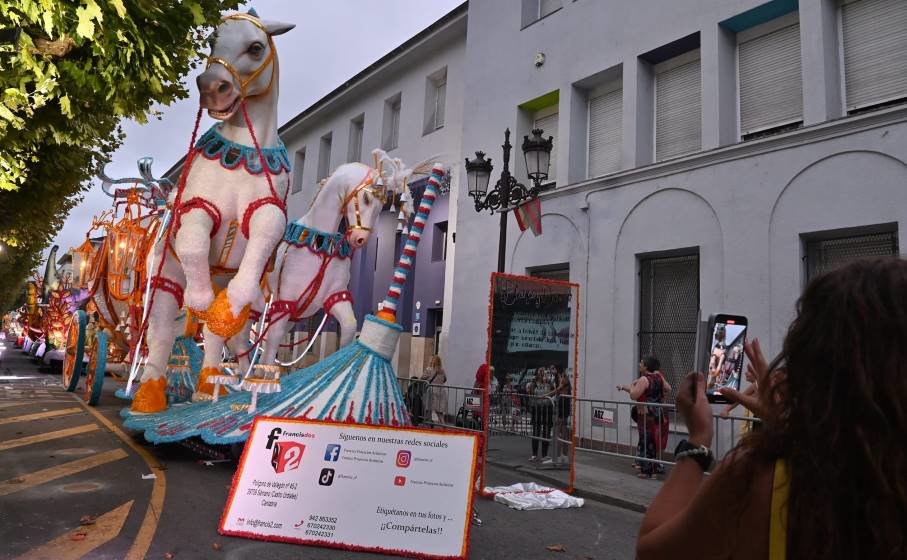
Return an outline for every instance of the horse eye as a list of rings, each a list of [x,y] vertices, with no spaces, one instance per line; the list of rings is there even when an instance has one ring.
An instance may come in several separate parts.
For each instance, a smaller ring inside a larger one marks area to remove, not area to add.
[[[258,42],[254,42],[248,47],[247,52],[252,56],[256,57],[260,56],[264,49],[263,43]]]
[[[371,204],[371,198],[368,194],[364,194],[364,204],[367,206]]]

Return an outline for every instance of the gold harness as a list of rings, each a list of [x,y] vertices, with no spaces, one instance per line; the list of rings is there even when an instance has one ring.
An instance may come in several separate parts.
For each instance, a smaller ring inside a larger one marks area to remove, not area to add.
[[[248,21],[264,32],[267,37],[269,49],[268,55],[262,63],[244,80],[234,66],[228,61],[222,58],[212,56],[208,57],[207,68],[216,63],[221,65],[227,70],[240,86],[240,94],[242,99],[246,99],[260,96],[268,94],[273,85],[276,72],[272,72],[267,86],[264,91],[255,94],[251,96],[247,95],[247,88],[266,68],[274,63],[276,49],[272,38],[266,29],[258,19],[247,14],[241,13],[228,15],[223,17],[223,21],[230,20],[243,20]]]

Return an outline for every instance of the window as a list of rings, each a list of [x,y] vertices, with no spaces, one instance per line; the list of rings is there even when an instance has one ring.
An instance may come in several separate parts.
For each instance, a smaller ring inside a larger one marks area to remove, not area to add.
[[[699,251],[693,254],[639,258],[640,268],[638,358],[653,354],[661,363],[661,370],[674,388],[678,387],[683,376],[695,367],[695,354],[699,307]],[[673,403],[675,392],[670,396]]]
[[[295,153],[295,159],[293,169],[293,174],[292,193],[297,193],[302,190],[304,170],[305,166],[305,153],[306,155],[305,147]]]
[[[544,132],[543,137],[553,136],[554,140],[553,148],[550,154],[550,161],[547,184],[552,185],[556,182],[557,176],[556,161],[557,163],[557,148],[558,144],[557,140],[558,128],[558,105],[552,105],[534,112],[532,120],[532,129],[542,129]]]
[[[846,107],[849,112],[889,103],[907,98],[907,25],[907,3],[903,0],[845,0],[841,8],[841,24]]]
[[[569,269],[569,263],[559,264],[535,267],[527,270],[527,275],[536,278],[569,282],[570,278]]]
[[[328,176],[330,173],[332,141],[332,133],[329,133],[321,137],[320,142],[320,147],[318,161],[318,171],[317,180],[320,181]]]
[[[740,118],[740,130],[743,140],[772,131],[785,130],[802,123],[803,107],[803,96],[801,66],[800,28],[797,14],[795,12],[781,18],[738,33],[738,74]]]
[[[844,265],[854,260],[865,257],[882,256],[895,256],[899,254],[897,230],[896,224],[889,226],[882,226],[869,229],[874,231],[868,231],[864,228],[861,232],[832,236],[825,234],[812,234],[805,237],[805,252],[806,278],[807,282],[816,276]]]
[[[432,240],[432,261],[445,261],[447,256],[448,221],[435,223]]]
[[[522,27],[525,27],[549,15],[562,8],[563,0],[522,0]]]
[[[587,177],[592,178],[601,176],[620,170],[621,165],[622,131],[622,84],[618,82],[594,90],[590,93],[588,105],[588,142]]]
[[[444,126],[445,120],[445,112],[447,81],[447,70],[446,67],[427,77],[426,84],[425,121],[423,134],[428,134]]]
[[[401,95],[399,93],[385,101],[384,118],[384,122],[382,138],[382,148],[387,151],[393,150],[398,147],[401,107]]]
[[[350,129],[347,162],[359,162],[362,158],[362,149],[364,125],[364,114],[361,114],[350,121]]]
[[[701,149],[701,76],[699,50],[697,49],[655,65],[655,154],[658,161],[686,154]]]

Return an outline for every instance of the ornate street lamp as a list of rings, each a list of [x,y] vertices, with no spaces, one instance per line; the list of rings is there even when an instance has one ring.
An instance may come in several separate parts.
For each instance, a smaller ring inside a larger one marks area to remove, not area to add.
[[[509,140],[510,132],[509,127],[505,132],[505,141],[503,145],[503,170],[493,189],[488,192],[492,167],[491,158],[485,158],[485,153],[481,151],[475,152],[476,158],[472,160],[466,159],[468,195],[474,199],[476,212],[487,210],[493,213],[497,211],[501,214],[500,223],[498,255],[498,272],[504,272],[505,262],[507,218],[508,212],[521,204],[538,197],[543,182],[547,180],[550,163],[550,154],[553,148],[553,137],[542,138],[543,130],[539,129],[532,130],[532,137],[524,136],[522,147],[528,176],[533,184],[530,188],[516,181],[509,171],[510,154],[512,146]]]

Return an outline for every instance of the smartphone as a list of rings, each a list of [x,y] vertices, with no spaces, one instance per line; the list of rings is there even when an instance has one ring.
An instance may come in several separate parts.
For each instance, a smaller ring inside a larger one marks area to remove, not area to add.
[[[729,387],[739,391],[743,374],[745,357],[744,346],[746,339],[748,321],[746,317],[740,315],[720,314],[713,314],[709,320],[710,343],[705,349],[706,353],[705,360],[706,395],[710,403],[726,403],[731,402],[718,391],[722,388]]]

